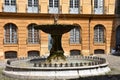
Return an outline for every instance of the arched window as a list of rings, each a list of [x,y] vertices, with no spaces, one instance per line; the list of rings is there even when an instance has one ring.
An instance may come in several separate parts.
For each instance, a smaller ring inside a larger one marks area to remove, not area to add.
[[[28,53],[28,57],[39,56],[39,51],[29,51]]]
[[[12,58],[17,58],[17,52],[15,51],[8,51],[6,52],[5,53],[5,59]]]
[[[70,44],[79,44],[80,42],[80,28],[78,27],[75,28],[70,31]]]
[[[104,43],[105,39],[103,38],[105,38],[104,33],[105,35],[104,31],[104,27],[101,25],[97,25],[96,27],[95,25],[94,32],[94,42],[97,43]]]
[[[94,0],[94,13],[97,14],[103,14],[104,10],[103,7],[104,9],[104,0]]]
[[[17,27],[13,24],[7,24],[6,26],[5,24],[4,31],[4,43],[7,44],[16,44],[17,42]]]
[[[4,0],[4,4],[3,11],[6,12],[16,12],[17,11],[16,8],[16,0]]]
[[[36,44],[39,43],[39,30],[37,30],[33,27],[37,24],[32,24],[28,26],[28,43],[32,44]]]

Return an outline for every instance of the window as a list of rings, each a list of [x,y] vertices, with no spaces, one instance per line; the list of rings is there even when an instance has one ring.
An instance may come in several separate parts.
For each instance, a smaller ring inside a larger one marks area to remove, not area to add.
[[[80,4],[79,6],[80,2],[79,0],[70,0],[70,13],[74,14],[78,14],[79,12],[79,8]]]
[[[59,11],[59,0],[49,0],[49,13],[58,13]]]
[[[28,0],[28,6],[31,6],[38,7],[38,0]]]
[[[57,0],[49,0],[49,7],[59,7],[59,1]]]
[[[11,0],[11,5],[16,5],[16,0]]]
[[[98,0],[94,0],[94,8],[98,8]]]
[[[104,27],[100,25],[97,25],[94,29],[94,42],[97,43],[104,43]]]
[[[29,51],[28,53],[28,57],[40,56],[39,55],[39,51]]]
[[[103,14],[104,10],[103,11],[104,5],[104,1],[102,0],[94,0],[94,13],[97,14]]]
[[[28,4],[27,11],[29,13],[38,13],[39,12],[38,3],[39,3],[38,0],[28,0]]]
[[[120,46],[120,27],[119,25],[116,29],[116,45],[117,47]]]
[[[48,50],[50,51],[52,47],[53,41],[51,35],[52,34],[48,34]]]
[[[9,51],[5,52],[5,59],[17,58],[17,52],[15,51]]]
[[[4,0],[4,9],[3,7],[4,10],[2,11],[7,12],[16,12],[16,0]]]
[[[120,14],[120,0],[116,0],[116,7],[115,5],[116,9],[116,14]]]
[[[80,55],[81,53],[81,51],[79,50],[70,50],[70,55]]]
[[[59,7],[59,1],[58,0],[54,0],[54,7]]]
[[[73,44],[77,44],[75,43],[79,44],[80,42],[80,31],[79,27],[75,28],[70,31],[70,43]]]
[[[75,8],[73,7],[78,8],[79,6],[79,0],[70,0],[70,8]]]
[[[7,24],[6,26],[5,24],[4,33],[4,43],[7,44],[16,44],[17,42],[17,27],[13,24]]]
[[[5,0],[5,5],[16,5],[16,0]]]
[[[5,5],[9,5],[9,3],[10,5],[9,0],[5,0]]]
[[[100,49],[96,49],[95,51],[94,49],[94,54],[104,54],[106,52],[104,50]]]
[[[36,24],[32,24],[28,26],[28,43],[33,44],[39,43],[39,30],[35,30],[34,27]]]

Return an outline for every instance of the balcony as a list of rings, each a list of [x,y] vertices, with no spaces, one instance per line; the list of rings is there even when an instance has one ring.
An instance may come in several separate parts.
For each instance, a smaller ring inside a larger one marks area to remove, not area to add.
[[[39,13],[40,9],[40,6],[38,5],[27,5],[27,9],[26,7],[27,13]]]
[[[58,7],[49,7],[48,5],[48,13],[53,14],[58,14],[62,13],[62,6],[61,5]]]
[[[2,7],[4,13],[5,12],[17,12],[17,5],[15,4],[7,4],[7,5],[3,3],[3,9]]]
[[[69,6],[69,13],[72,14],[78,14],[82,13],[82,6],[76,8],[74,7],[70,8]]]
[[[108,11],[108,7],[106,6],[101,6],[100,8],[96,8],[92,7],[92,12],[91,10],[92,14],[107,14]]]

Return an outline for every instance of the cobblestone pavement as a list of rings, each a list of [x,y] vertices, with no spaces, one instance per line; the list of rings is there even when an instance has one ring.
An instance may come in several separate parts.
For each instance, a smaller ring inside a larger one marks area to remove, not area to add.
[[[101,57],[106,58],[107,62],[108,61],[110,69],[111,67],[111,72],[104,76],[100,76],[90,77],[85,78],[73,79],[71,80],[120,80],[120,56],[117,56],[109,54],[110,55],[102,54],[96,54],[93,56],[97,56]],[[8,78],[2,75],[2,68],[3,70],[5,66],[5,62],[7,61],[0,61],[0,80],[18,80],[20,79],[16,79]]]

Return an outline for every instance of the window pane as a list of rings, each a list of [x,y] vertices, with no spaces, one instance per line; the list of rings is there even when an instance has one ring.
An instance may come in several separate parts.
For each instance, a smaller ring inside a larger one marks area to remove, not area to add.
[[[49,7],[53,7],[53,0],[49,0]]]
[[[98,3],[99,5],[98,1],[99,0],[94,0],[94,8],[98,8]]]
[[[34,0],[34,6],[38,7],[38,0]]]
[[[13,43],[17,43],[17,31],[16,26],[12,24],[9,24],[5,26],[5,34],[4,39],[5,37],[4,42],[5,43],[11,43],[9,44]]]
[[[77,28],[75,28],[71,30],[70,33],[70,43],[80,43],[80,31],[79,30],[81,29]]]
[[[9,0],[5,0],[5,5],[9,5]]]
[[[16,5],[16,0],[11,0],[11,5]]]
[[[73,0],[70,0],[70,8],[73,8]]]
[[[75,5],[74,3],[76,9],[77,8],[79,7],[79,0],[75,0]]]
[[[54,7],[59,7],[59,1],[58,0],[54,0]]]
[[[5,0],[5,5],[16,5],[16,0]]]
[[[104,28],[101,26],[96,26],[94,32],[94,42],[99,43],[103,43],[104,41]]]
[[[33,43],[31,44],[35,43],[39,43],[39,30],[34,29],[34,25],[36,24],[33,24],[29,26],[28,29],[28,43]]]
[[[32,0],[28,0],[28,6],[32,6]]]

